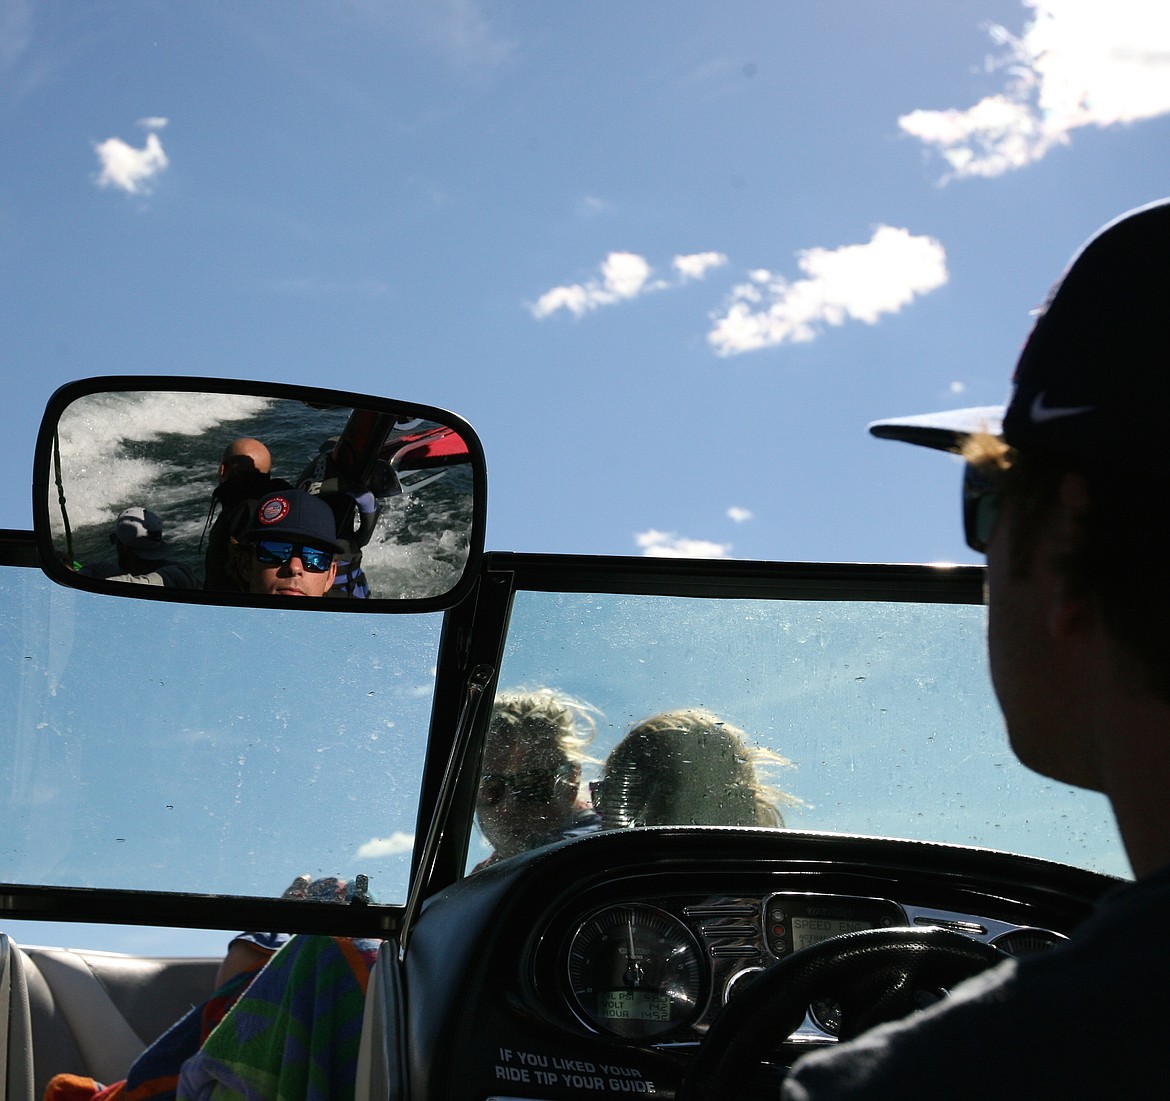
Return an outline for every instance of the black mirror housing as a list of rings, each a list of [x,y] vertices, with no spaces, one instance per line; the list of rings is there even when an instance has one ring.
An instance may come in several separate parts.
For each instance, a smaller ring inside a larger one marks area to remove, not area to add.
[[[107,376],[68,383],[51,396],[42,420],[34,454],[33,519],[40,565],[59,584],[113,595],[191,603],[311,608],[332,611],[424,612],[450,608],[464,598],[477,577],[486,529],[486,466],[481,443],[470,424],[451,412],[427,405],[329,389],[250,381],[160,376]]]

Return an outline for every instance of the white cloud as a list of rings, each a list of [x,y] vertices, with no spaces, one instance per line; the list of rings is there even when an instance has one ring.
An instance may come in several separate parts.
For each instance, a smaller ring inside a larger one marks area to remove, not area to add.
[[[579,205],[579,213],[583,216],[591,217],[603,214],[609,213],[612,208],[610,203],[600,198],[592,196],[585,196],[581,201]]]
[[[726,514],[729,519],[736,523],[742,523],[754,518],[754,513],[749,509],[737,506],[728,507]]]
[[[949,387],[950,393],[954,395],[960,395],[966,392],[966,385],[960,381],[956,380],[951,383]]]
[[[937,289],[948,281],[945,252],[938,240],[924,236],[912,236],[907,229],[879,225],[868,243],[834,249],[814,248],[798,253],[798,266],[807,278],[791,281],[763,269],[750,273],[750,282],[734,288],[722,315],[716,315],[707,339],[719,355],[728,356],[785,343],[812,341],[824,325],[841,326],[848,318],[873,325],[884,314],[898,312],[916,297]]]
[[[530,309],[536,319],[544,318],[560,309],[565,309],[578,317],[599,307],[634,298],[651,290],[660,289],[661,284],[650,282],[652,268],[644,257],[630,252],[610,252],[600,267],[601,278],[583,283],[556,287],[544,293]]]
[[[137,125],[143,129],[152,130],[159,130],[163,129],[169,125],[169,119],[165,117],[155,116],[152,116],[139,119]]]
[[[530,309],[534,317],[541,319],[563,308],[579,317],[601,304],[597,299],[596,293],[591,293],[584,285],[571,285],[554,288],[544,293]]]
[[[1006,73],[1005,88],[964,110],[916,110],[898,119],[902,129],[937,150],[949,166],[948,177],[993,177],[1040,160],[1054,147],[1068,143],[1070,132],[1085,126],[1107,127],[1170,114],[1170,5],[1143,0],[1023,0],[1034,16],[1018,39],[999,26],[991,27],[992,38],[1004,48],[992,64]]]
[[[603,281],[606,289],[618,298],[623,299],[635,297],[645,289],[651,272],[650,266],[644,258],[632,253],[616,252],[608,255],[602,266]]]
[[[724,254],[715,252],[704,252],[695,254],[675,256],[671,263],[683,281],[690,279],[703,279],[709,270],[726,265],[728,257]]]
[[[370,859],[397,855],[413,851],[414,835],[397,831],[386,838],[373,838],[360,846],[354,859]]]
[[[599,267],[600,277],[584,282],[553,287],[528,308],[535,318],[542,319],[562,309],[578,317],[601,307],[631,300],[651,292],[661,291],[690,281],[704,278],[708,271],[726,264],[728,259],[723,253],[707,252],[676,256],[670,261],[677,278],[673,284],[661,278],[653,278],[654,270],[645,257],[629,252],[611,252]]]
[[[149,194],[153,180],[168,166],[169,162],[157,134],[151,131],[147,136],[143,149],[137,149],[118,138],[111,138],[94,146],[102,167],[96,182],[102,187],[116,187],[130,194]]]
[[[634,535],[635,542],[644,556],[679,558],[726,558],[733,546],[705,540],[692,539],[680,536],[672,532],[664,532],[651,529]]]

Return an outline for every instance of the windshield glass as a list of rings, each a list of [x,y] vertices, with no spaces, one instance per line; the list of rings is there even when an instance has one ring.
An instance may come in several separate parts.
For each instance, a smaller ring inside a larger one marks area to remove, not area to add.
[[[398,904],[405,900],[431,703],[441,615],[384,616],[373,619],[131,601],[64,589],[32,569],[0,570],[0,706],[10,716],[0,810],[5,829],[0,854],[0,881],[19,884],[116,888],[276,897],[297,877],[367,874],[375,901]]]
[[[770,825],[967,844],[1028,854],[1122,875],[1129,870],[1104,797],[1055,783],[1024,769],[1010,750],[986,670],[984,608],[970,605],[861,601],[715,599],[522,592],[515,597],[494,723],[487,739],[469,867],[573,833],[599,828],[696,823]]]

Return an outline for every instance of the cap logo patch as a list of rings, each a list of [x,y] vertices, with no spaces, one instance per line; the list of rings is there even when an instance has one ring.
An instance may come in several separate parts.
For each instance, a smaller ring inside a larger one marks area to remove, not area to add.
[[[290,508],[290,502],[285,497],[273,497],[266,501],[259,510],[257,517],[258,522],[263,525],[272,525],[280,522],[288,515]]]
[[[1078,415],[1094,411],[1092,406],[1084,406],[1064,407],[1047,405],[1045,392],[1041,392],[1034,398],[1030,408],[1030,417],[1033,423],[1038,424],[1065,417]]]

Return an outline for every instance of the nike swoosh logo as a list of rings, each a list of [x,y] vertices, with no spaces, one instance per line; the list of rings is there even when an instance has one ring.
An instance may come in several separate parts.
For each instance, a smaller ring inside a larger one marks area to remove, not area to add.
[[[1094,406],[1062,407],[1050,407],[1045,404],[1045,396],[1043,392],[1035,396],[1030,408],[1030,418],[1033,423],[1041,423],[1065,417],[1077,415],[1094,411]]]

